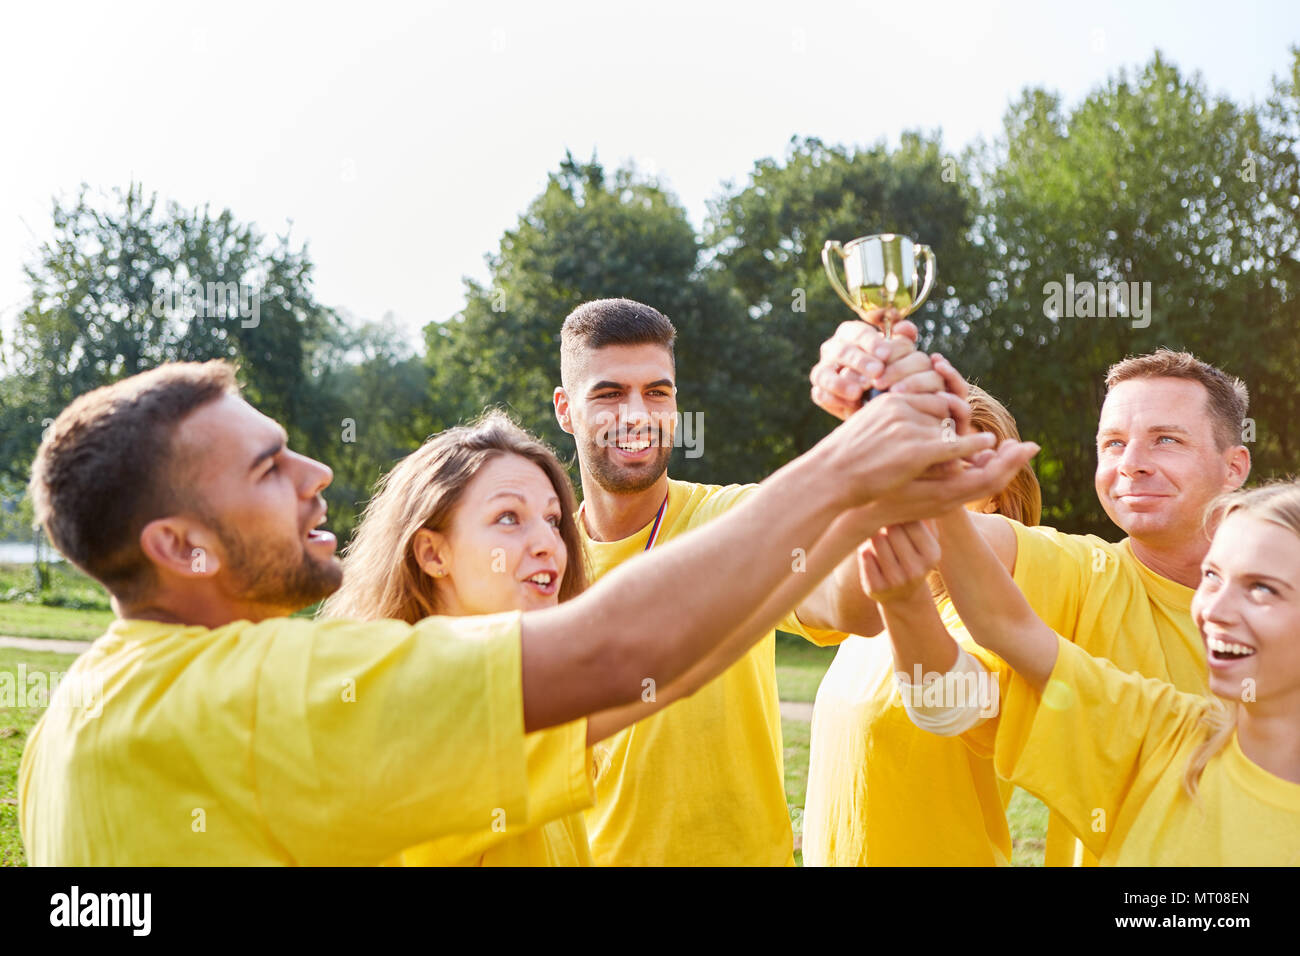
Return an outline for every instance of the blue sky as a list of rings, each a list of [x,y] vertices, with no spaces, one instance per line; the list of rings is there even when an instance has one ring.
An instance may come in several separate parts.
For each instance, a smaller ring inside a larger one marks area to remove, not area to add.
[[[756,158],[782,154],[792,134],[858,145],[896,140],[901,129],[942,130],[948,149],[996,135],[1007,103],[1026,85],[1057,89],[1071,105],[1121,67],[1139,68],[1157,48],[1186,72],[1200,72],[1210,89],[1242,101],[1263,100],[1300,38],[1300,3],[1097,3],[1071,8],[1039,3],[772,2],[292,4],[263,2],[215,5],[43,3],[10,8],[0,40],[0,120],[6,133],[0,168],[0,320],[9,321],[25,299],[21,268],[48,234],[51,196],[71,196],[82,181],[105,191],[137,179],[166,200],[231,208],[238,218],[310,242],[320,300],[370,319],[391,311],[408,330],[451,316],[463,303],[461,276],[486,277],[484,260],[568,150],[615,165],[628,159],[661,177],[686,206],[697,227],[725,181],[743,182]]]

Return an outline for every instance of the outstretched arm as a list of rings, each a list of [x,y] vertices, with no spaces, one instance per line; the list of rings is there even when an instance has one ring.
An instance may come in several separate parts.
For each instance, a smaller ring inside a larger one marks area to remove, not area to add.
[[[971,515],[962,510],[945,515],[938,523],[942,553],[938,566],[956,609],[968,631],[977,642],[1002,658],[1039,692],[1043,689],[1055,665],[1058,649],[1058,637],[1034,612],[991,546],[976,527]]]
[[[790,571],[788,550],[784,556],[788,568],[784,579],[722,643],[678,680],[667,683],[657,682],[654,701],[643,700],[596,714],[588,721],[588,742],[592,744],[698,690],[729,667],[785,615],[811,581],[824,574],[845,556],[856,563],[853,552],[859,543],[887,524],[915,519],[919,515],[954,508],[979,495],[971,495],[972,482],[1004,486],[1038,446],[1005,441],[996,454],[990,450],[975,456],[976,467],[939,476],[921,475],[880,501],[843,513],[809,552],[805,570],[798,572]],[[937,626],[943,629],[931,602],[930,610]]]

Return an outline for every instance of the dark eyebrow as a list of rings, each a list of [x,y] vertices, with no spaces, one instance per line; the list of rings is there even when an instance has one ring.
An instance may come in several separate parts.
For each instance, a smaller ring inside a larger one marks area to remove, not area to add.
[[[287,434],[281,428],[281,436],[275,445],[269,446],[256,456],[250,466],[249,470],[250,472],[257,469],[259,465],[283,451],[287,445]]]
[[[608,389],[616,389],[621,390],[627,387],[621,383],[606,380],[602,380],[592,385],[589,390],[590,393]],[[651,388],[667,386],[668,387],[674,387],[671,379],[660,379],[643,386],[646,388]]]

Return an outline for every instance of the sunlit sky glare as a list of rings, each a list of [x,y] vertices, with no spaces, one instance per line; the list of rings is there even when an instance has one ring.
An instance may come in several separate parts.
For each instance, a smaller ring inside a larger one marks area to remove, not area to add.
[[[1289,44],[1300,43],[1300,2],[1098,2],[1069,7],[1046,3],[732,2],[576,3],[280,3],[261,2],[177,3],[22,3],[7,7],[0,35],[0,183],[0,315],[7,326],[27,298],[21,267],[51,233],[51,197],[72,197],[82,181],[103,193],[137,180],[164,200],[229,209],[270,236],[286,229],[310,244],[319,301],[371,320],[391,311],[414,341],[422,324],[450,317],[464,305],[462,277],[487,278],[485,260],[568,151],[613,166],[629,160],[659,177],[680,198],[697,228],[726,181],[742,183],[758,158],[783,155],[792,134],[852,145],[897,141],[901,129],[942,130],[948,150],[997,135],[1007,104],[1027,85],[1054,89],[1072,106],[1119,68],[1140,69],[1157,48],[1188,74],[1199,70],[1210,90],[1241,102],[1262,101],[1290,62]]]

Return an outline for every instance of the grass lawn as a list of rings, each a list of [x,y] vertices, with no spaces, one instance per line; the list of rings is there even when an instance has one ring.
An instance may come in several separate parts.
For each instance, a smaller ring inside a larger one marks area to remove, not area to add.
[[[780,700],[812,703],[815,699],[816,691],[825,672],[829,667],[836,653],[836,647],[818,647],[797,636],[778,633],[776,640],[776,668]]]
[[[5,636],[82,640],[93,640],[102,635],[113,618],[112,612],[108,610],[49,607],[37,604],[8,602],[0,604],[0,635]]]
[[[28,734],[39,718],[43,708],[33,707],[0,706],[0,866],[25,866],[25,858],[18,826],[16,785],[20,759]],[[52,673],[65,673],[76,656],[71,655],[0,648],[0,671],[16,675],[18,664],[24,664],[27,676],[37,669]]]
[[[64,562],[49,564],[49,577],[44,590],[38,591],[32,566],[28,564],[0,564],[0,636],[92,640],[102,634],[113,617],[106,592],[95,582]]]

